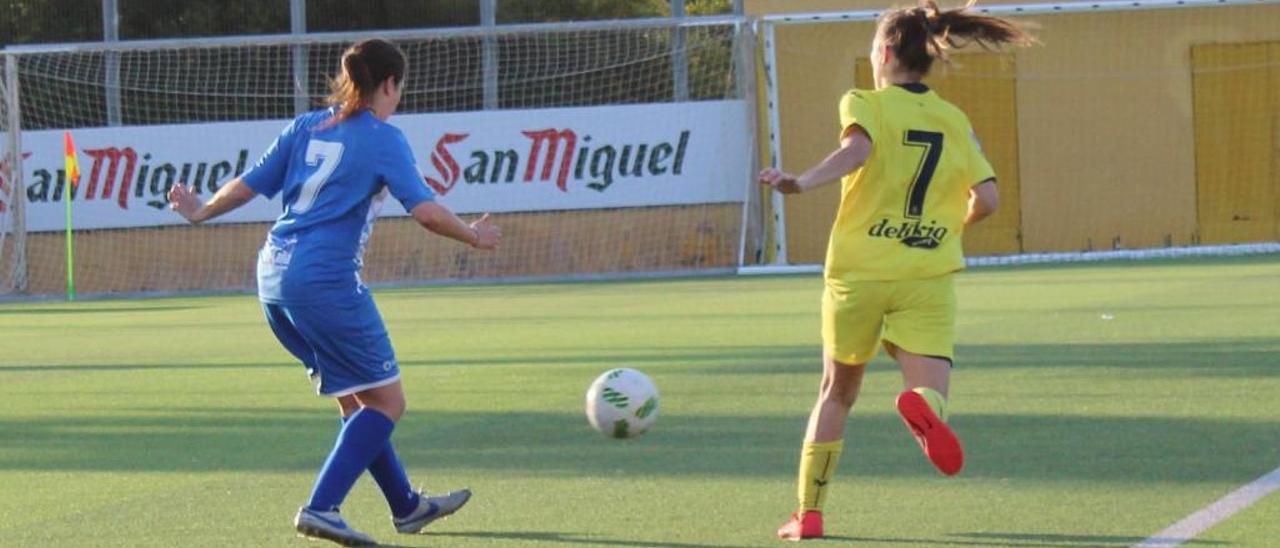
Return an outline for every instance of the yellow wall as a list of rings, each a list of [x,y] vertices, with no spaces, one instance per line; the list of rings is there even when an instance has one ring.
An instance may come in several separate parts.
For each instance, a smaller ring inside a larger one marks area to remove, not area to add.
[[[1195,126],[1193,113],[1191,49],[1195,44],[1280,40],[1280,9],[1270,5],[1034,16],[1043,45],[1014,53],[1016,136],[1014,168],[1020,181],[1021,250],[1028,252],[1145,247],[1194,243],[1198,240]],[[835,108],[840,93],[852,85],[854,60],[868,51],[873,27],[867,23],[780,25],[777,30],[784,169],[802,171],[832,149],[837,131]],[[789,255],[793,262],[820,262],[830,220],[812,212],[834,207],[835,190],[827,189],[788,200]],[[746,3],[753,14],[776,10],[815,11],[884,7],[854,0],[791,1],[759,0]]]
[[[869,24],[830,24],[782,26],[777,29],[777,50],[783,169],[797,173],[819,161],[837,146],[840,130],[837,110],[839,96],[854,85],[854,69],[857,58],[867,55],[874,28]],[[824,260],[827,239],[840,196],[838,184],[831,184],[809,193],[786,197],[787,244],[788,260],[794,263],[818,263]],[[833,43],[845,44],[839,47],[832,47]]]
[[[1280,42],[1257,42],[1251,43],[1198,45],[1192,48],[1195,119],[1198,219],[1202,243],[1231,243],[1279,239],[1277,208],[1280,204],[1280,174],[1276,171],[1280,156],[1280,80]]]
[[[1127,248],[1196,242],[1195,154],[1190,53],[1193,44],[1280,38],[1280,9],[1272,6],[1145,11],[1041,17],[1043,46],[1019,55],[1018,103],[1022,178],[1024,183],[1024,245],[1027,251],[1052,251],[1111,247],[1114,241]]]

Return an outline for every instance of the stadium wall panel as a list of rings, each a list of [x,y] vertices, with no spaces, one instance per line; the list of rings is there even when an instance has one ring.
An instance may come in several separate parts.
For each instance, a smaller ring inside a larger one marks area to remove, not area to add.
[[[1002,214],[1015,213],[975,232],[966,242],[969,254],[1020,252],[1029,253],[1190,245],[1208,237],[1206,244],[1277,239],[1275,211],[1258,223],[1274,228],[1232,237],[1214,236],[1213,229],[1200,226],[1206,204],[1198,199],[1197,149],[1192,50],[1205,44],[1262,42],[1280,40],[1280,10],[1271,4],[1220,7],[1032,15],[1043,45],[1015,52],[1002,66],[1013,66],[1013,90],[1007,93],[997,81],[1009,75],[961,56],[958,69],[930,79],[942,95],[968,111],[1002,180],[1018,182],[1003,189]],[[835,108],[841,93],[854,84],[855,64],[868,53],[874,27],[865,21],[778,25],[776,31],[783,168],[796,171],[805,169],[834,148],[839,129]],[[834,187],[787,199],[788,257],[792,263],[821,263],[839,191]],[[1262,77],[1242,77],[1233,85],[1223,86],[1216,101],[1237,114],[1280,126],[1280,122],[1254,94],[1277,87]],[[779,2],[762,0],[746,4],[752,13],[847,10],[885,7],[860,1]],[[1269,164],[1270,181],[1276,180],[1276,142],[1259,142],[1252,165]],[[1280,197],[1273,181],[1269,190],[1230,190],[1238,203],[1269,197],[1273,204]],[[1011,101],[1012,111],[983,107]],[[1264,64],[1275,70],[1277,62],[1270,56]],[[1280,140],[1274,128],[1270,140]]]
[[[555,212],[495,214],[507,240],[521,239],[523,249],[537,249],[537,253],[515,253],[511,247],[483,253],[431,234],[406,217],[382,219],[376,224],[365,258],[363,280],[370,284],[419,282],[449,279],[568,277],[585,272],[598,273],[693,272],[736,267],[742,204],[703,205]],[[265,222],[194,227],[178,226],[76,232],[75,238],[77,291],[83,293],[218,291],[252,290],[255,286],[256,254],[270,225]],[[62,233],[32,233],[28,257],[31,295],[56,294],[65,289],[65,246]],[[672,227],[656,237],[643,228],[656,223]]]

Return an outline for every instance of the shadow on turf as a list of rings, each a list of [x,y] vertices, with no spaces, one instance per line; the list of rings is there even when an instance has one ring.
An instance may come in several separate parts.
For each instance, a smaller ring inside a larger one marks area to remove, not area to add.
[[[302,366],[293,361],[293,364],[71,364],[49,365],[22,365],[0,366],[0,375],[7,373],[87,373],[120,373],[120,371],[167,371],[190,370],[251,370],[274,369],[291,369],[302,371]]]
[[[1280,377],[1280,369],[1274,367],[1274,357],[1280,350],[1280,342],[1265,339],[1224,342],[1163,342],[1156,344],[1127,343],[1115,344],[1047,344],[957,345],[957,367],[988,370],[997,368],[1039,370],[1058,367],[1098,369],[1147,370],[1163,374],[1174,372],[1200,376]],[[441,366],[528,365],[546,366],[599,364],[605,366],[680,365],[663,370],[664,375],[722,375],[812,374],[815,386],[821,367],[821,348],[815,345],[736,346],[710,349],[703,347],[663,347],[657,351],[647,348],[609,354],[532,355],[524,353],[506,356],[483,356],[401,361],[401,367]],[[891,367],[882,355],[883,366]]]
[[[1128,547],[1145,540],[1144,537],[1097,535],[1074,535],[1023,533],[962,533],[950,535],[954,537],[965,537],[973,540],[944,540],[933,538],[874,537],[856,536],[827,536],[822,540],[852,543],[873,543],[879,545],[891,545],[895,544],[937,546],[982,546],[1006,548],[1064,548],[1087,547],[1109,548]],[[1188,545],[1225,545],[1229,543],[1193,539],[1182,543]]]
[[[665,410],[657,428],[638,440],[609,441],[590,430],[580,412],[456,412],[432,410],[410,414],[394,440],[405,463],[482,475],[488,472],[551,473],[585,477],[744,477],[789,478],[795,473],[796,434],[803,431],[804,416],[735,415],[727,416],[687,415],[675,407]],[[1155,484],[1245,481],[1273,467],[1279,435],[1267,421],[1168,417],[966,414],[953,419],[965,442],[968,461],[961,478],[1012,481],[1106,481]],[[325,408],[234,408],[191,406],[167,409],[121,409],[112,414],[86,413],[0,418],[0,470],[189,471],[311,471],[317,457],[329,451],[338,422]],[[894,413],[867,410],[852,415],[849,428],[857,443],[849,447],[846,469],[853,477],[937,478]]]
[[[259,370],[269,368],[291,368],[301,371],[302,366],[297,363],[248,364],[244,363],[220,364],[206,364],[191,363],[187,364],[71,364],[0,366],[0,376],[5,373],[56,372],[105,372],[187,370]]]
[[[662,548],[732,548],[737,545],[662,542],[656,541],[640,541],[608,539],[578,534],[547,532],[442,532],[431,533],[431,537],[458,537],[474,539],[491,539],[530,542],[546,542],[580,544],[599,546],[647,547]]]
[[[978,370],[1011,369],[1044,370],[1058,368],[1145,370],[1161,374],[1173,373],[1210,377],[1280,377],[1280,368],[1274,367],[1274,357],[1280,350],[1280,342],[1272,340],[1143,344],[1051,344],[957,345],[957,368]],[[526,354],[454,357],[400,361],[403,369],[444,366],[545,366],[598,365],[604,367],[617,365],[643,367],[668,366],[660,371],[665,375],[813,375],[807,382],[816,385],[821,366],[819,345],[736,346],[719,348],[691,347],[636,348],[608,354]],[[297,362],[258,364],[211,364],[189,363],[163,364],[100,364],[16,365],[0,367],[0,375],[11,372],[99,371],[248,369],[298,367]],[[887,363],[874,363],[875,370],[893,367]]]
[[[89,314],[135,312],[168,312],[201,308],[196,306],[162,305],[144,305],[133,306],[122,305],[95,307],[70,306],[45,308],[16,307],[10,308],[0,308],[0,315],[69,315],[76,316]]]
[[[944,540],[933,538],[878,537],[826,535],[823,539],[807,541],[814,544],[841,543],[861,543],[945,546],[983,546],[1007,548],[1023,548],[1126,547],[1144,541],[1146,537],[1094,535],[1078,535],[1015,533],[963,533],[951,535],[957,537],[967,537],[974,540]],[[729,548],[736,545],[701,544],[648,541],[614,540],[564,533],[542,532],[432,532],[431,537],[455,537],[471,539],[486,539],[534,542],[581,544],[600,546],[648,547],[661,548]],[[1208,546],[1229,544],[1219,541],[1191,539],[1182,544]]]
[[[977,544],[986,545],[991,545],[993,541],[1004,541],[998,546],[1100,546],[1104,547],[1119,546],[1129,546],[1147,540],[1147,537],[1122,536],[1110,535],[1082,535],[1060,534],[1020,533],[983,532],[979,533],[964,533],[952,535],[982,540]],[[1218,541],[1191,539],[1180,543],[1194,545],[1225,545],[1230,543]],[[1030,542],[1036,544],[1020,544]]]

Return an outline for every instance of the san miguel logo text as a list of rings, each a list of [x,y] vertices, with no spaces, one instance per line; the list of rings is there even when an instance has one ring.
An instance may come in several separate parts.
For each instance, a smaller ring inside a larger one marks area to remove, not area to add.
[[[590,135],[579,136],[573,129],[522,130],[521,135],[528,140],[528,149],[466,149],[464,143],[471,134],[447,133],[438,139],[430,155],[431,164],[437,175],[423,177],[438,194],[447,194],[460,180],[467,184],[512,183],[518,179],[524,183],[553,182],[561,192],[569,192],[569,181],[586,181],[586,187],[601,192],[605,191],[618,179],[682,174],[691,131],[683,130],[672,142],[662,141],[655,143],[595,144]],[[466,167],[460,165],[459,158],[466,162]],[[461,150],[450,150],[455,146]]]
[[[249,153],[247,149],[240,149],[234,163],[230,160],[176,163],[154,161],[150,153],[139,154],[133,147],[82,148],[79,152],[88,156],[92,162],[80,184],[71,188],[69,195],[72,200],[114,200],[120,209],[128,209],[131,199],[145,200],[146,205],[159,209],[166,207],[168,190],[176,183],[184,182],[199,194],[216,192],[220,184],[244,172]],[[31,181],[26,188],[28,203],[61,202],[66,184],[66,172],[61,169],[52,170],[40,168],[31,172]]]

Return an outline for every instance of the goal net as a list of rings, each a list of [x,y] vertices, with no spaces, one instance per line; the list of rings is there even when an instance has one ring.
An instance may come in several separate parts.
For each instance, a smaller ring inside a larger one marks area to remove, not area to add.
[[[19,112],[15,109],[17,88],[13,83],[16,79],[16,62],[0,63],[0,294],[5,293],[8,288],[24,287],[26,283],[25,248],[26,232],[24,226],[24,203],[21,199],[21,183],[18,176],[22,171],[22,160],[24,156],[20,145],[18,128]]]
[[[956,52],[952,67],[937,67],[925,83],[967,113],[998,178],[1002,204],[994,216],[966,231],[963,244],[975,263],[990,264],[1280,251],[1280,90],[1280,8],[1274,0],[1110,2],[978,6],[981,11],[1035,24],[1042,44],[1026,49],[990,53],[975,47]],[[803,171],[834,148],[839,131],[836,105],[841,94],[852,87],[872,88],[869,54],[877,12],[762,15],[765,84],[770,157],[787,171]],[[840,191],[833,185],[806,196],[765,196],[771,227],[765,262],[777,265],[821,264]]]
[[[377,34],[400,45],[409,61],[402,103],[390,121],[405,131],[427,184],[445,204],[465,216],[491,211],[504,231],[504,245],[497,252],[479,252],[424,232],[390,199],[366,252],[363,278],[374,285],[466,279],[570,278],[733,271],[760,230],[749,228],[748,199],[753,199],[755,42],[745,18],[720,17],[390,32]],[[191,228],[166,209],[165,191],[183,180],[205,197],[249,167],[295,114],[321,106],[343,50],[368,33],[130,42],[6,48],[0,56],[6,92],[0,106],[5,158],[23,154],[22,168],[6,174],[0,222],[0,293],[52,294],[63,291],[66,273],[63,206],[72,200],[76,286],[81,293],[245,290],[254,287],[254,256],[281,203],[260,198],[215,223]],[[82,176],[78,186],[68,186],[63,168],[62,135],[68,129],[74,137]],[[14,224],[13,210],[25,211],[25,222]]]

